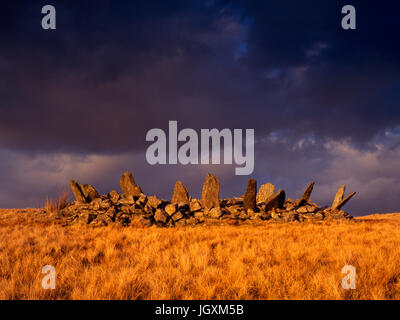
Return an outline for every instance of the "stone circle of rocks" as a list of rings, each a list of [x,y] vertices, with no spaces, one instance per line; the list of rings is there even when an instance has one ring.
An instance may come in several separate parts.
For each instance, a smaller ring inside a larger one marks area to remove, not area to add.
[[[311,201],[311,194],[315,183],[313,182],[306,188],[301,198],[296,200],[286,199],[285,191],[280,189],[275,193],[275,186],[270,183],[263,184],[257,192],[257,182],[253,179],[249,179],[246,191],[243,196],[226,199],[219,199],[220,184],[218,178],[211,174],[207,174],[202,190],[201,200],[190,197],[188,190],[180,180],[175,183],[171,200],[160,199],[154,195],[148,197],[136,183],[130,172],[125,172],[120,179],[121,194],[114,190],[105,195],[100,195],[92,185],[83,184],[70,180],[70,187],[76,200],[68,205],[63,209],[56,213],[56,218],[65,219],[66,224],[79,223],[88,224],[92,226],[104,226],[115,223],[124,226],[134,225],[167,227],[204,224],[208,225],[223,224],[240,224],[269,221],[282,222],[300,222],[350,219],[354,217],[340,209],[354,196],[355,192],[344,198],[345,185],[341,186],[335,196],[331,206],[321,207]]]

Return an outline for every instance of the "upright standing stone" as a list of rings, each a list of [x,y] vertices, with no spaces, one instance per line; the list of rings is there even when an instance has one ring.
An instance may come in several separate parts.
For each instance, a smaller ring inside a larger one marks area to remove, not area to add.
[[[248,209],[255,210],[256,204],[256,200],[257,184],[255,179],[252,179],[248,180],[248,183],[245,195],[244,196],[243,207],[246,212]]]
[[[125,197],[134,196],[139,197],[142,192],[141,187],[137,186],[135,181],[131,173],[129,172],[125,172],[122,176],[120,180],[120,183],[121,189]]]
[[[334,209],[343,201],[343,197],[345,192],[346,187],[344,183],[338,190],[336,194],[333,202],[331,207]]]
[[[214,207],[216,208],[220,208],[219,195],[219,187],[220,189],[219,181],[217,177],[213,175],[208,173],[205,180],[204,185],[203,183],[201,202],[203,207],[207,209],[210,209]]]
[[[74,180],[70,180],[69,184],[72,191],[76,200],[81,202],[86,203],[87,201],[87,200],[79,183],[75,182]]]
[[[264,202],[273,195],[275,191],[275,187],[274,185],[270,183],[266,183],[266,184],[261,185],[256,198],[257,203]]]
[[[299,202],[299,206],[302,206],[306,204],[310,201],[310,197],[314,186],[315,182],[312,182],[306,189],[303,194]]]
[[[332,209],[335,209],[340,210],[353,196],[357,193],[355,192],[352,193],[344,199],[334,208]]]
[[[338,189],[331,207],[334,210],[339,210],[357,193],[355,192],[354,192],[344,199],[343,199],[345,191],[346,188],[344,184]]]
[[[183,185],[181,181],[177,181],[175,185],[171,202],[174,203],[178,203],[176,204],[182,203],[189,204],[189,196],[187,188]]]

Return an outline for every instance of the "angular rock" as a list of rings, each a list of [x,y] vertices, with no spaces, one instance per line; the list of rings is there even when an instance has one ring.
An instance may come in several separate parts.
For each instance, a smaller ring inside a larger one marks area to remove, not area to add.
[[[91,185],[86,184],[84,185],[80,185],[83,193],[88,202],[90,202],[100,197],[98,193],[95,188]]]
[[[168,217],[162,209],[157,209],[154,215],[154,217],[155,221],[163,223],[166,223],[168,221]]]
[[[273,195],[275,191],[275,187],[274,185],[270,183],[262,184],[257,194],[256,199],[257,203],[264,202],[268,199]]]
[[[75,182],[74,180],[70,180],[69,184],[74,196],[77,201],[85,203],[87,202],[87,200],[79,183]]]
[[[135,181],[131,173],[129,172],[125,172],[122,176],[120,180],[120,186],[123,193],[126,197],[133,196],[138,197],[141,195],[142,191],[139,186],[137,186]]]
[[[208,216],[211,218],[217,219],[221,217],[222,216],[222,212],[220,208],[212,208],[209,212]]]
[[[158,199],[155,195],[153,196],[148,197],[147,201],[147,205],[148,205],[156,209],[162,204],[162,200]]]
[[[190,209],[193,213],[193,211],[197,211],[201,210],[201,205],[197,199],[192,199],[190,202]]]
[[[220,186],[219,181],[217,177],[213,175],[208,173],[205,180],[204,185],[203,183],[201,202],[203,207],[207,209],[215,208],[219,208],[220,207],[219,196],[219,192]]]
[[[187,188],[183,185],[181,181],[177,181],[175,185],[171,202],[173,203],[177,203],[177,204],[182,202],[186,204],[189,204],[189,194]]]
[[[118,192],[116,190],[112,190],[108,195],[112,202],[118,202],[116,201],[120,200],[120,196]]]
[[[310,201],[310,197],[314,186],[315,182],[312,182],[306,189],[303,194],[300,200],[298,205],[301,206],[305,205],[306,204]]]
[[[244,196],[243,207],[245,211],[250,210],[248,209],[255,210],[256,206],[256,198],[257,186],[256,181],[255,179],[252,179],[248,180],[248,183],[246,192]]]
[[[357,193],[355,192],[354,192],[344,199],[343,198],[345,192],[346,186],[343,184],[338,190],[336,194],[333,202],[331,207],[333,211],[334,210],[340,210],[348,201],[351,198]]]
[[[308,213],[308,211],[306,207],[304,206],[302,207],[301,207],[296,210],[298,213],[303,213],[301,214],[305,213]]]
[[[285,200],[286,195],[285,194],[284,190],[280,189],[277,193],[273,195],[268,199],[267,199],[265,203],[266,205],[265,211],[267,212],[278,208],[283,208],[283,207]]]
[[[175,221],[177,221],[183,218],[184,217],[182,213],[179,211],[177,212],[174,214],[173,213],[172,219]]]
[[[176,214],[177,208],[176,204],[172,203],[174,204],[168,204],[165,208],[166,213],[170,216],[172,216],[175,212]]]
[[[91,201],[90,205],[92,209],[98,211],[96,210],[100,210],[102,202],[102,199],[100,198],[96,198],[92,201]]]
[[[331,208],[334,209],[340,210],[348,201],[349,200],[357,193],[355,192],[352,193],[344,199],[338,204],[337,204],[335,208]]]

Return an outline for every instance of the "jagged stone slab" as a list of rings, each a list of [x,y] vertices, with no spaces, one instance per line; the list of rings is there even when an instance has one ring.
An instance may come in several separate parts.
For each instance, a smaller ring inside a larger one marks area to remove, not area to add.
[[[82,191],[84,195],[87,200],[87,202],[90,202],[94,200],[99,198],[100,196],[99,194],[93,186],[88,184],[84,184],[86,185],[80,185]]]
[[[70,180],[69,184],[75,198],[78,201],[85,203],[87,202],[87,200],[79,183],[74,181],[75,180]]]
[[[141,188],[137,185],[131,173],[132,172],[125,172],[122,176],[120,180],[120,186],[122,191],[125,196],[125,197],[136,196],[134,197],[139,197],[142,192]]]
[[[273,184],[269,183],[264,183],[266,184],[261,185],[256,198],[257,203],[264,202],[268,199],[273,195],[275,191],[275,187]]]
[[[244,196],[243,207],[246,212],[248,209],[255,210],[256,206],[256,200],[257,184],[255,179],[250,179],[248,182],[247,188],[246,192]]]
[[[171,202],[174,203],[178,204],[181,203],[189,204],[189,194],[187,188],[183,185],[181,181],[177,181],[175,185]]]
[[[214,208],[212,207],[218,208],[220,207],[219,196],[219,192],[220,186],[219,181],[217,177],[213,175],[208,173],[205,179],[205,181],[203,185],[202,192],[201,203],[204,208],[209,209]]]
[[[265,203],[266,205],[265,210],[266,212],[270,211],[274,209],[278,209],[283,208],[284,203],[285,201],[286,195],[284,191],[285,190],[280,189],[277,193],[271,196]]]
[[[306,205],[310,200],[311,195],[315,182],[311,182],[304,192],[300,200],[298,205],[301,206]]]
[[[334,209],[340,210],[353,196],[357,193],[355,192],[354,192],[348,196],[338,204],[337,205],[335,208],[331,208]]]
[[[333,202],[331,207],[334,209],[338,208],[337,207],[343,200],[344,195],[346,187],[344,183],[338,190],[336,194]]]

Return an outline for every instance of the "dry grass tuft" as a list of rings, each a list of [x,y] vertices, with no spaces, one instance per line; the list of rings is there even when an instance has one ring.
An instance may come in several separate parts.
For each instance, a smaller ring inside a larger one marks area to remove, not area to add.
[[[60,193],[56,199],[49,199],[47,196],[45,201],[44,210],[48,213],[55,213],[60,210],[64,209],[70,202],[70,194],[66,191],[64,191]]]
[[[121,227],[114,226],[91,228],[85,225],[75,225],[67,227],[58,224],[41,210],[0,210],[0,299],[400,299],[400,220],[398,214],[387,218],[371,216],[351,222],[308,224],[285,223],[262,226],[225,226],[165,229],[153,227],[149,228]],[[42,290],[41,283],[44,276],[41,272],[43,265],[54,265],[57,273],[57,288],[53,290]],[[356,290],[345,290],[341,287],[342,267],[349,264],[357,269]]]

